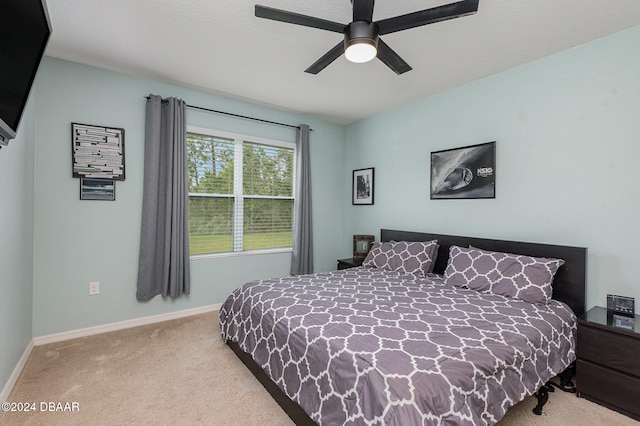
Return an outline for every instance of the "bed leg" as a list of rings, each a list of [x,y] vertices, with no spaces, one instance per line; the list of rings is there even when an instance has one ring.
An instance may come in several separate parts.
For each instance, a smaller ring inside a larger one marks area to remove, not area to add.
[[[543,385],[538,391],[535,395],[538,400],[538,404],[534,407],[533,412],[533,413],[537,415],[541,415],[542,413],[542,408],[548,400],[548,395],[549,389],[547,385]]]
[[[565,392],[576,393],[576,387],[572,380],[576,373],[576,366],[575,361],[566,369],[561,373],[557,376],[560,378],[560,384],[550,381],[545,385],[549,386],[554,386]]]
[[[557,376],[560,378],[560,384],[557,384],[551,380],[541,387],[535,395],[539,403],[533,408],[533,413],[540,416],[542,413],[542,407],[545,405],[549,398],[549,392],[554,392],[554,386],[565,392],[574,393],[576,392],[576,388],[572,380],[576,372],[576,365],[575,362]]]

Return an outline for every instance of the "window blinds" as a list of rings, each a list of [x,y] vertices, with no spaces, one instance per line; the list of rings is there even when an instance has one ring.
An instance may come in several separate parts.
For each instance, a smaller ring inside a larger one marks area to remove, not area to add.
[[[292,246],[294,163],[294,149],[290,147],[275,146],[236,139],[224,138],[198,133],[188,133],[189,177],[189,216],[191,255],[271,249]]]

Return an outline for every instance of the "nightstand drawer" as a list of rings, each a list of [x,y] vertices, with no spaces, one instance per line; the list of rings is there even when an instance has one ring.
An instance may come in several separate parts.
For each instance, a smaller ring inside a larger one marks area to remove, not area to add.
[[[578,327],[577,342],[577,357],[583,360],[595,363],[640,377],[640,340],[623,334],[615,333],[610,330],[605,330],[580,324]]]
[[[603,405],[605,405],[638,419],[640,415],[640,406],[637,401],[640,401],[640,379],[632,377],[580,360],[577,361],[576,381],[578,396],[593,400]]]

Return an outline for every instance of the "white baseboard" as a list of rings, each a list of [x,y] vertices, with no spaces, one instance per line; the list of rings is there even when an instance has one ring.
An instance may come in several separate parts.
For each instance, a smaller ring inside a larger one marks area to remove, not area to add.
[[[216,304],[151,316],[136,319],[128,320],[97,326],[74,330],[42,336],[34,337],[33,341],[33,345],[38,346],[97,334],[156,323],[205,313],[220,309],[221,304]]]
[[[33,338],[28,344],[18,362],[11,375],[5,385],[0,395],[0,403],[6,402],[8,397],[19,377],[29,357],[34,346]]]

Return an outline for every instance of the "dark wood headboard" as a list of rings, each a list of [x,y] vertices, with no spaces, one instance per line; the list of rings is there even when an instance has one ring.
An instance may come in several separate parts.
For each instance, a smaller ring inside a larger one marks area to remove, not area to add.
[[[578,317],[584,313],[586,301],[586,274],[587,248],[489,239],[394,230],[381,229],[381,241],[421,241],[438,240],[439,247],[434,273],[443,274],[447,264],[449,249],[452,245],[467,247],[471,245],[481,249],[540,257],[563,259],[566,263],[556,273],[553,284],[553,298],[567,304]]]

